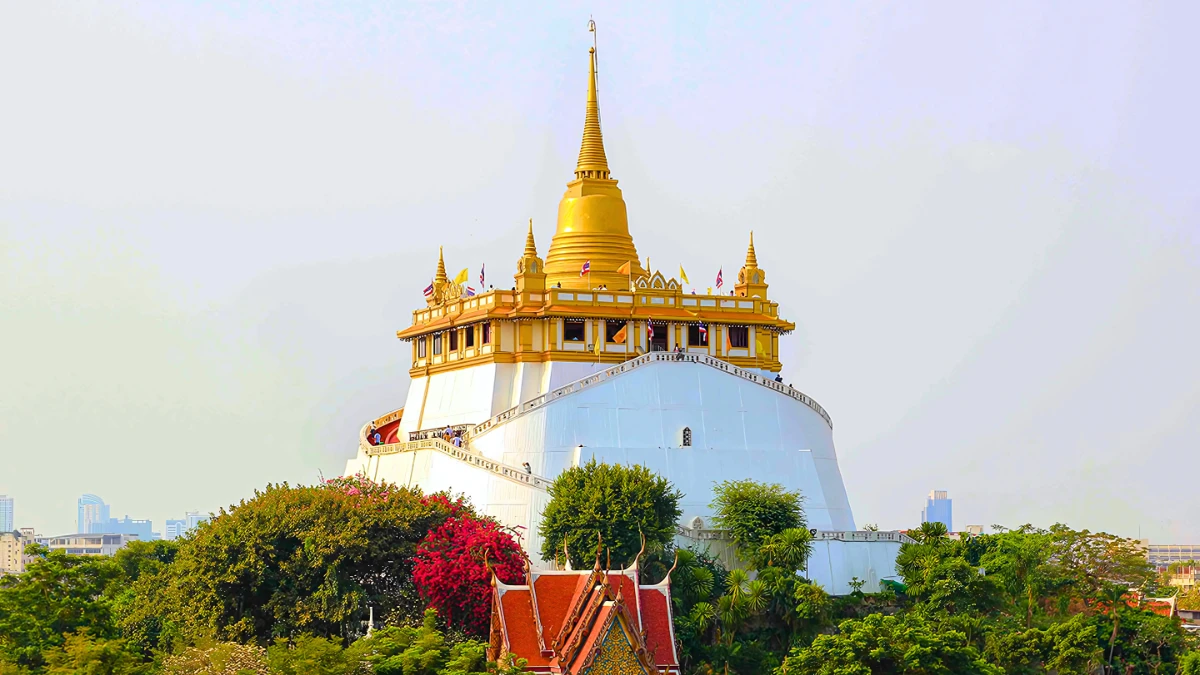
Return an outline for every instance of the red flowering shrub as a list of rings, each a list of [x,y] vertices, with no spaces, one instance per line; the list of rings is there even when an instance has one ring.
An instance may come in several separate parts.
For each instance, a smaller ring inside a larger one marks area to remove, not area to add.
[[[427,536],[418,547],[414,562],[413,577],[420,596],[444,618],[450,626],[461,629],[472,635],[483,636],[487,634],[491,610],[490,576],[485,566],[485,551],[488,562],[504,583],[522,583],[524,579],[524,555],[518,542],[494,521],[476,517],[464,511],[459,517],[451,517]]]

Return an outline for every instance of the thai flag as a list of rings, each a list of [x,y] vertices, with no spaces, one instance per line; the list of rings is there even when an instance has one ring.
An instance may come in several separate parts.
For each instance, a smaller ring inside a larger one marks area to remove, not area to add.
[[[470,297],[476,295],[476,291],[473,287],[467,286],[466,289],[466,296]]]
[[[700,325],[698,328],[700,336],[702,342],[707,342],[707,329],[704,325]]]
[[[582,277],[586,275],[590,274],[590,260],[587,260],[583,265],[580,272],[580,276]]]
[[[485,265],[481,263],[481,269],[479,279],[481,289],[485,288]]]
[[[654,330],[653,325],[648,323],[647,326],[648,339],[653,339],[654,335]]]
[[[721,288],[723,284],[723,276],[722,274],[723,270],[719,269],[715,285],[717,289]]]
[[[428,297],[432,296],[434,291],[434,287],[432,283],[424,289],[424,297]]]

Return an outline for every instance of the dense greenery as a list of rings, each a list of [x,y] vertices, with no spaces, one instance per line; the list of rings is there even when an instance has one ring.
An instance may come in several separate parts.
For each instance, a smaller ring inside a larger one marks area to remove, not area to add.
[[[976,537],[953,538],[937,523],[914,529],[895,562],[898,578],[876,593],[863,593],[864,582],[852,579],[850,596],[832,597],[804,577],[813,546],[799,495],[777,486],[738,480],[715,485],[713,508],[719,525],[731,531],[731,553],[671,548],[680,495],[668,482],[642,468],[588,464],[559,478],[542,524],[549,558],[565,546],[578,567],[595,561],[598,532],[616,564],[628,564],[646,537],[645,581],[658,579],[677,555],[671,585],[683,672],[697,675],[778,673],[787,675],[1133,673],[1200,675],[1200,653],[1194,637],[1147,599],[1172,594],[1169,575],[1157,575],[1133,541],[1055,524],[1049,530],[1027,526]],[[38,558],[25,573],[0,579],[0,675],[187,675],[304,674],[465,675],[522,672],[523,662],[486,663],[486,645],[477,639],[488,611],[487,566],[515,582],[523,562],[512,535],[461,501],[350,477],[311,487],[272,486],[224,512],[180,542],[135,542],[111,557],[80,557],[33,547]],[[363,636],[368,608],[387,626]]]
[[[620,567],[631,563],[642,546],[642,535],[650,548],[660,550],[670,544],[675,534],[676,521],[680,515],[678,503],[682,495],[665,479],[640,466],[611,465],[593,460],[585,465],[569,469],[558,476],[550,488],[551,500],[544,512],[540,530],[543,541],[541,552],[545,560],[563,559],[564,546],[575,568],[590,567],[598,555]]]
[[[374,672],[464,675],[498,670],[484,661],[485,644],[438,630],[421,596],[476,598],[488,553],[510,573],[520,546],[491,520],[477,516],[463,502],[357,478],[341,478],[310,487],[272,486],[218,515],[180,542],[134,542],[110,557],[85,557],[33,548],[39,557],[25,573],[0,579],[0,674],[53,673],[328,673]],[[451,554],[460,574],[427,588],[417,587],[414,567]],[[362,639],[369,608],[392,626]]]

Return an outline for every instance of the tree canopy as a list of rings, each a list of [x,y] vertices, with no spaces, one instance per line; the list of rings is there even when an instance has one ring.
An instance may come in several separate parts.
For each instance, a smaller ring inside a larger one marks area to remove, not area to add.
[[[585,465],[569,469],[558,476],[549,489],[551,499],[543,513],[539,532],[543,539],[541,555],[547,560],[562,559],[564,546],[575,568],[587,566],[599,555],[606,561],[610,555],[614,565],[629,565],[641,547],[643,534],[648,546],[662,549],[673,541],[677,519],[681,513],[678,504],[682,496],[666,479],[641,466],[612,465],[591,460]]]

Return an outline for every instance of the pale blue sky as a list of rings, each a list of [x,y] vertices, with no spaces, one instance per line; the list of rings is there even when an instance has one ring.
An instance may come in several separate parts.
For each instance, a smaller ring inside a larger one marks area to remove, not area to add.
[[[409,321],[442,243],[451,269],[486,263],[492,279],[508,284],[530,216],[544,253],[564,184],[571,176],[582,125],[589,14],[600,26],[601,101],[610,163],[625,192],[638,251],[669,273],[682,261],[696,284],[739,267],[751,228],[775,298],[799,328],[785,343],[785,377],[829,409],[855,519],[893,529],[914,525],[929,489],[950,490],[957,525],[1065,522],[1163,541],[1199,541],[1200,357],[1200,185],[1195,3],[826,3],[778,9],[690,3],[552,3],[536,9],[423,3],[0,3],[0,491],[17,497],[17,522],[54,535],[74,528],[74,501],[82,491],[103,495],[116,514],[162,519],[235,502],[270,481],[306,482],[341,471],[362,421],[403,404],[408,352],[392,335]]]

